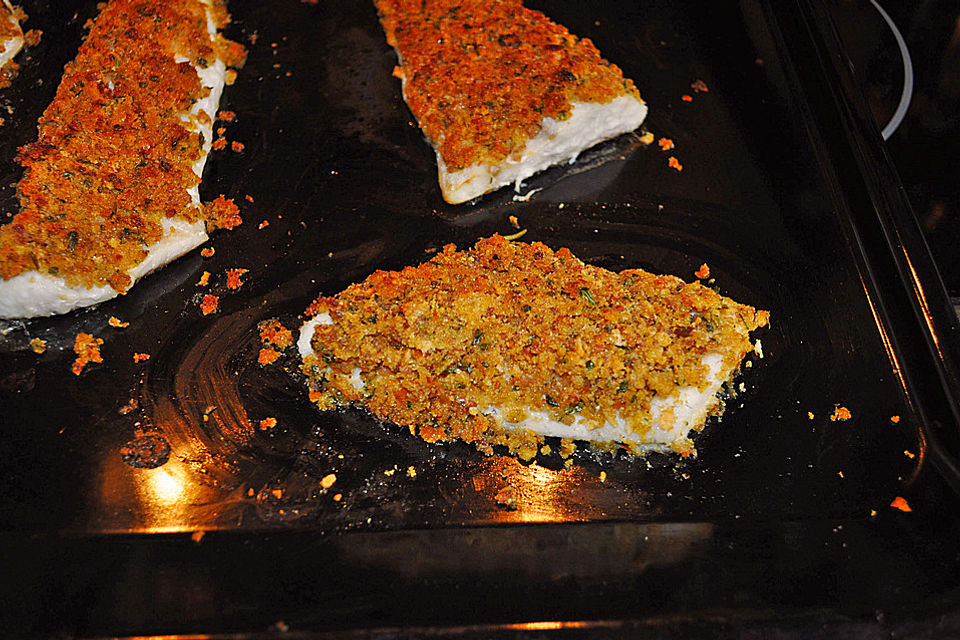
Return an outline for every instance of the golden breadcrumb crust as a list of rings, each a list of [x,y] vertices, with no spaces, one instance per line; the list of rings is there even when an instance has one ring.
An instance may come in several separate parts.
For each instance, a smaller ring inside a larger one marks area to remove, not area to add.
[[[394,73],[404,81],[404,97],[420,126],[452,172],[480,163],[499,164],[508,158],[522,154],[528,140],[536,136],[545,117],[560,120],[569,117],[573,102],[608,102],[624,94],[640,97],[632,81],[624,78],[620,69],[602,58],[590,39],[579,39],[537,11],[526,9],[519,0],[375,0],[389,44],[397,50],[400,62]]]
[[[27,18],[26,14],[20,7],[14,7],[12,11],[6,4],[0,2],[0,43],[23,34],[19,22]]]
[[[398,271],[378,271],[334,297],[320,297],[309,307],[307,315],[328,314],[334,323],[318,325],[310,342],[314,353],[304,359],[303,371],[309,378],[312,399],[323,409],[347,403],[363,404],[378,418],[406,426],[429,442],[460,438],[486,449],[493,444],[505,444],[523,457],[532,457],[542,439],[530,433],[505,431],[502,422],[484,414],[497,407],[503,419],[517,424],[532,411],[544,411],[553,419],[570,425],[577,413],[593,428],[623,417],[641,444],[650,425],[651,399],[674,395],[680,387],[707,388],[709,371],[702,358],[708,352],[722,355],[724,371],[734,371],[751,348],[749,332],[768,323],[768,313],[733,301],[700,284],[632,269],[617,273],[582,263],[565,248],[555,252],[541,243],[525,244],[495,236],[479,241],[473,250],[458,252],[452,244],[427,263]]]
[[[212,43],[207,27],[208,5],[200,0],[114,0],[103,5],[96,19],[88,23],[89,33],[74,60],[66,65],[55,98],[39,120],[39,140],[20,149],[18,160],[26,171],[18,187],[21,209],[11,222],[0,228],[0,274],[5,280],[31,270],[62,277],[70,286],[109,285],[122,293],[132,282],[126,271],[146,259],[147,246],[161,240],[163,221],[176,218],[193,222],[204,217],[217,227],[221,216],[231,219],[237,208],[222,201],[206,210],[193,203],[187,190],[200,182],[191,168],[202,152],[202,136],[180,117],[210,91],[203,88],[194,65],[205,68],[218,58],[233,66],[243,64],[243,48],[218,36]],[[223,6],[211,3],[212,18],[219,29],[229,21]],[[209,122],[214,114],[199,114]]]

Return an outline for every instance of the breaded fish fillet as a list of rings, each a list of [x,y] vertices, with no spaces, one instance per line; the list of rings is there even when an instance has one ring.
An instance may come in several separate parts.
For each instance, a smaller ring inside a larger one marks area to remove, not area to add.
[[[706,418],[722,410],[718,393],[753,348],[749,332],[768,324],[768,313],[731,300],[702,285],[638,270],[615,272],[582,263],[565,248],[555,252],[541,243],[525,244],[493,236],[468,251],[456,251],[452,245],[425,264],[395,272],[379,271],[334,297],[320,297],[311,306],[297,342],[314,401],[323,409],[345,404],[363,405],[377,418],[405,426],[430,442],[460,438],[486,449],[501,443],[525,458],[534,457],[545,435],[623,447],[634,452],[656,449],[693,453],[689,432],[702,429]]]

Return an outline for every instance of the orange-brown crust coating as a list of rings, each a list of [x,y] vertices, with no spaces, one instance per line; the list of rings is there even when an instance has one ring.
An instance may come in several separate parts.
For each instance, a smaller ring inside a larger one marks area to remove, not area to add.
[[[20,7],[16,7],[11,11],[4,3],[0,2],[0,44],[12,38],[22,35],[22,30],[18,23],[26,19],[27,15]]]
[[[102,6],[96,19],[88,23],[89,33],[74,60],[67,64],[55,98],[39,120],[39,140],[21,148],[18,160],[26,170],[18,188],[21,210],[11,222],[0,228],[0,277],[7,279],[30,270],[61,277],[71,286],[109,285],[122,292],[132,283],[127,271],[145,259],[148,246],[162,239],[164,220],[176,218],[193,222],[203,218],[204,210],[193,203],[187,190],[200,182],[191,167],[201,155],[201,135],[180,118],[206,93],[193,66],[206,67],[219,57],[229,65],[243,64],[243,48],[218,36],[212,43],[207,28],[207,5],[197,0],[114,0]],[[216,4],[211,11],[218,29],[229,21],[224,7]],[[188,59],[177,63],[174,54]]]
[[[751,347],[749,332],[768,323],[768,313],[731,300],[702,285],[632,269],[617,273],[582,263],[565,248],[555,252],[541,243],[525,244],[494,236],[460,253],[451,244],[429,262],[397,272],[379,271],[335,297],[321,297],[310,306],[312,314],[328,313],[334,324],[317,326],[310,344],[315,354],[305,358],[304,370],[312,387],[311,399],[324,408],[346,403],[361,403],[379,418],[409,427],[429,441],[459,438],[482,445],[505,444],[525,457],[535,456],[538,439],[523,433],[506,433],[483,411],[496,406],[510,423],[523,421],[531,410],[547,412],[553,420],[571,424],[576,413],[596,428],[621,416],[630,425],[649,425],[650,402],[655,396],[668,397],[685,385],[704,389],[708,383],[704,354],[720,353],[725,370],[735,370]],[[362,372],[363,388],[355,388],[350,379],[355,370]]]
[[[570,115],[573,102],[607,102],[624,94],[640,97],[632,81],[624,78],[619,68],[603,59],[591,41],[574,36],[541,13],[523,7],[519,0],[375,0],[389,44],[397,49],[401,63],[394,73],[404,79],[404,97],[424,133],[438,150],[449,170],[454,171],[480,163],[497,164],[522,152],[528,140],[538,134],[543,118],[564,119]]]

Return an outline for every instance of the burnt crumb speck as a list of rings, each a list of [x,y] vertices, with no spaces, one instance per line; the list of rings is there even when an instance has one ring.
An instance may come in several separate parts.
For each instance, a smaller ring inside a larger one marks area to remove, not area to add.
[[[145,435],[130,441],[123,446],[120,451],[121,457],[126,464],[134,468],[152,469],[161,466],[168,461],[170,454],[170,445],[163,437],[152,435]]]
[[[138,402],[136,398],[131,398],[124,406],[120,407],[117,411],[120,415],[127,415],[135,411],[138,407]]]

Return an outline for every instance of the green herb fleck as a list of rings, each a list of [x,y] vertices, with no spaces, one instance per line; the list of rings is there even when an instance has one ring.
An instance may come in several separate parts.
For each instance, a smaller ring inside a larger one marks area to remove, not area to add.
[[[584,405],[583,399],[574,405],[569,406],[563,413],[567,415],[579,412],[583,409]]]

